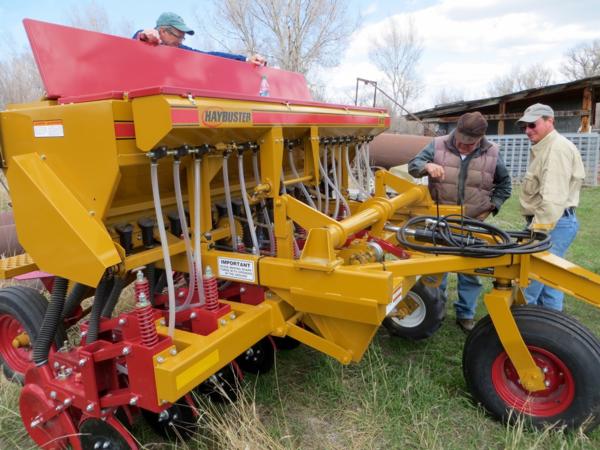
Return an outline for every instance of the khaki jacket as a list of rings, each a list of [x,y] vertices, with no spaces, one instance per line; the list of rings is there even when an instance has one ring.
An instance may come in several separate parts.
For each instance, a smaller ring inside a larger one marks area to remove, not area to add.
[[[585,171],[581,156],[575,145],[554,130],[539,142],[531,147],[530,159],[526,174],[522,182],[520,197],[521,213],[527,216],[533,216],[532,225],[546,226],[552,229],[563,214],[566,208],[578,206],[580,190],[585,176]]]

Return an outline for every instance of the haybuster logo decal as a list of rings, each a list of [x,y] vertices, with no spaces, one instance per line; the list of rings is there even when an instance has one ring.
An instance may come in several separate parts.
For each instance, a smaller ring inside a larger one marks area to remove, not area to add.
[[[218,107],[213,107],[202,111],[201,118],[202,124],[207,127],[214,128],[224,125],[247,124],[251,124],[251,113],[248,111],[228,111]]]

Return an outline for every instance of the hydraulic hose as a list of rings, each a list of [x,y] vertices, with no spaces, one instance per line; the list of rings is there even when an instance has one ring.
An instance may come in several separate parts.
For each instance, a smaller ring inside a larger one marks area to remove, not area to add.
[[[349,155],[349,146],[347,143],[344,150],[344,158],[347,171],[352,184],[357,187],[360,195],[366,199],[370,197],[364,190],[362,185],[360,185],[358,181],[354,175],[350,162]]]
[[[243,153],[239,151],[238,156],[238,168],[240,185],[240,189],[249,229],[253,247],[252,252],[253,254],[258,255],[260,254],[260,247],[259,247],[256,233],[256,229],[254,225],[254,221],[252,215],[245,186],[245,181],[243,159]]]
[[[232,249],[237,252],[238,246],[238,240],[233,213],[231,193],[229,181],[228,166],[228,160],[230,155],[229,151],[223,154],[223,164],[222,168],[224,188],[226,200],[226,205],[231,237],[232,243]]]
[[[55,337],[63,312],[68,284],[68,280],[61,277],[56,277],[53,286],[50,302],[48,306],[37,338],[33,346],[33,350],[32,359],[36,366],[41,366],[47,363],[50,349]]]
[[[335,205],[334,209],[333,218],[337,219],[339,213],[340,199],[338,193],[340,192],[339,187],[339,182],[337,165],[336,156],[336,146],[334,145],[331,152],[331,167],[333,179],[333,183],[334,189],[336,193],[335,200]]]
[[[114,277],[105,273],[98,286],[97,286],[88,323],[88,328],[86,338],[86,345],[97,341],[99,332],[99,325],[101,316],[107,303],[108,298],[112,290],[114,283]]]
[[[328,144],[325,144],[323,154],[322,161],[319,165],[323,178],[325,181],[324,186],[325,196],[323,208],[323,213],[329,216],[329,188],[328,179],[329,181],[328,174]]]
[[[162,210],[158,180],[158,163],[152,160],[151,167],[151,180],[154,204],[161,244],[161,247],[163,255],[165,275],[167,280],[168,298],[169,313],[168,314],[168,336],[174,337],[176,306],[172,267],[171,260]]]
[[[397,236],[398,242],[405,247],[425,253],[442,254],[482,258],[491,258],[509,254],[529,254],[547,250],[551,247],[550,236],[544,232],[522,231],[505,231],[488,223],[467,217],[455,215],[441,217],[431,216],[418,216],[410,219],[398,229]],[[430,245],[418,244],[414,241],[426,242]],[[484,239],[485,235],[489,239]]]

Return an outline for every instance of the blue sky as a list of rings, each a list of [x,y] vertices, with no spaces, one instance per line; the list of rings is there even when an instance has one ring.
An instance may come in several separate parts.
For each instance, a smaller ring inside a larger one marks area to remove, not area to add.
[[[380,81],[381,75],[369,61],[369,42],[379,34],[387,19],[394,18],[403,24],[411,16],[425,47],[422,59],[417,70],[425,85],[425,90],[422,96],[414,102],[413,110],[432,106],[437,93],[442,89],[461,93],[467,98],[485,97],[490,81],[496,76],[508,73],[514,65],[524,66],[535,63],[542,63],[557,70],[556,82],[562,81],[558,72],[564,51],[577,44],[600,38],[600,11],[598,0],[526,2],[519,0],[348,0],[351,11],[362,17],[359,27],[353,35],[338,67],[322,71],[320,77],[329,87],[328,94],[340,101],[349,102],[353,94],[356,76]],[[24,48],[27,42],[21,22],[26,17],[50,22],[67,24],[70,10],[83,2],[70,1],[32,0],[26,1],[0,0],[0,58],[4,57],[14,48]],[[154,25],[157,15],[166,10],[173,10],[183,16],[190,26],[196,26],[196,13],[203,17],[210,4],[206,1],[179,0],[177,3],[153,0],[141,2],[107,0],[96,2],[106,10],[113,21],[119,24],[128,21],[133,30]],[[191,39],[186,44],[202,48],[202,41]],[[8,35],[10,45],[6,45]]]

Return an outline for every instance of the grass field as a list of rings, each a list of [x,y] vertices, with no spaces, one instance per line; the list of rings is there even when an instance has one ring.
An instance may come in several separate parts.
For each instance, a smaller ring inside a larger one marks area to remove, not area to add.
[[[507,426],[492,420],[471,399],[462,376],[461,359],[465,336],[455,324],[451,300],[448,305],[448,317],[439,331],[430,340],[411,342],[389,336],[384,328],[379,331],[361,364],[344,366],[306,347],[277,353],[276,370],[258,377],[248,375],[244,382],[242,399],[234,405],[221,408],[208,408],[202,418],[200,433],[177,448],[278,449],[489,449],[583,449],[600,448],[600,428],[588,435],[555,431],[529,431],[521,424]],[[580,233],[567,258],[595,272],[600,272],[600,234],[595,229],[600,220],[600,188],[583,190],[581,205],[577,212],[581,225]],[[0,449],[31,448],[33,444],[26,436],[18,415],[18,388],[4,381],[0,386]],[[566,311],[580,320],[600,336],[600,310],[570,298],[566,302]],[[507,229],[520,229],[524,226],[517,207],[517,196],[512,197],[494,221]],[[146,444],[145,448],[172,448],[141,424],[133,429],[140,441]],[[486,315],[481,305],[477,317]],[[453,300],[454,292],[450,290],[448,299]]]

